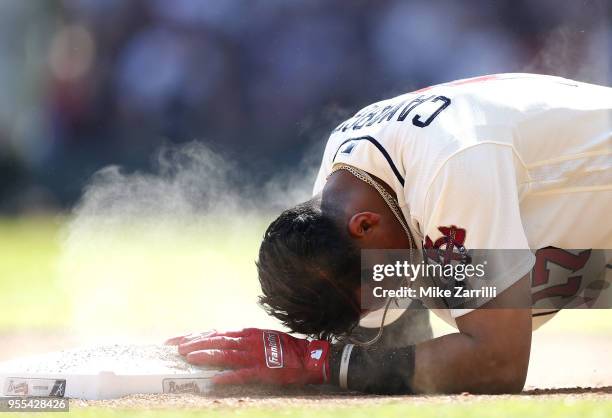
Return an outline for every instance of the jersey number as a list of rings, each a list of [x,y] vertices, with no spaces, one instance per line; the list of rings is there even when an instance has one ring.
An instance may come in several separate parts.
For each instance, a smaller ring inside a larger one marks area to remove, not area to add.
[[[548,267],[549,262],[557,265],[574,273],[583,268],[589,259],[592,250],[585,250],[577,254],[574,254],[562,249],[552,247],[548,247],[536,251],[536,261],[532,275],[532,287],[537,287],[548,283],[550,279],[550,271]],[[545,298],[556,297],[562,297],[566,298],[576,295],[582,279],[581,275],[569,276],[566,283],[550,286],[532,294],[532,299],[534,304],[540,300]]]

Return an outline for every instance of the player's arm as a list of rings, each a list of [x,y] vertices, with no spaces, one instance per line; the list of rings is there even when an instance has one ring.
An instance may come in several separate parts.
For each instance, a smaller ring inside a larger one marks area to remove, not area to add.
[[[413,390],[421,392],[451,392],[464,391],[494,393],[519,391],[523,386],[528,366],[531,338],[531,310],[525,308],[531,306],[530,280],[527,276],[535,261],[523,229],[519,207],[520,163],[516,161],[512,148],[493,144],[481,144],[457,154],[442,167],[430,187],[424,209],[424,234],[432,241],[448,239],[443,232],[454,229],[454,237],[462,241],[454,244],[464,245],[467,250],[487,249],[486,253],[488,262],[486,280],[497,289],[498,296],[482,308],[466,313],[451,309],[459,332],[431,340],[417,346],[415,352],[415,369],[413,379]]]
[[[485,393],[511,393],[520,391],[524,384],[528,366],[531,340],[531,309],[510,309],[506,307],[524,305],[524,297],[530,297],[528,277],[516,283],[488,304],[457,319],[459,332],[436,338],[410,347],[383,349],[349,345],[332,350],[330,364],[332,382],[342,387],[363,392],[394,394],[419,393],[453,393],[460,392]],[[494,309],[501,305],[506,309]]]
[[[458,333],[447,335],[413,346],[390,349],[345,345],[331,346],[327,341],[300,339],[278,331],[253,329],[224,333],[215,332],[172,339],[170,343],[179,344],[179,353],[186,356],[190,363],[229,370],[214,377],[213,381],[218,384],[236,384],[259,383],[286,385],[327,383],[360,392],[390,394],[471,392],[476,393],[510,393],[520,391],[524,384],[529,358],[531,338],[531,313],[529,309],[495,309],[495,307],[520,306],[525,297],[530,297],[529,282],[527,276],[513,285],[488,304],[457,319]]]
[[[485,308],[477,309],[456,319],[459,332],[443,336],[423,343],[416,346],[415,368],[412,386],[415,392],[436,392],[511,393],[520,391],[523,387],[528,367],[531,343],[531,309],[508,309],[507,306],[521,306],[512,299],[521,298],[530,298],[530,278],[525,277],[501,294]],[[507,307],[502,309],[494,309],[494,305]]]
[[[391,394],[471,392],[476,393],[512,393],[522,390],[528,366],[531,338],[531,312],[526,309],[477,309],[457,320],[460,332],[444,336],[413,346],[389,349],[344,345],[331,346],[327,341],[299,339],[278,331],[251,329],[226,333],[211,333],[170,341],[179,344],[179,350],[192,364],[229,369],[213,378],[215,384],[237,384],[260,383],[283,385],[319,384],[328,383],[347,389],[369,393]],[[529,290],[528,279],[522,279],[490,303],[504,305],[512,303],[509,299],[524,296]]]

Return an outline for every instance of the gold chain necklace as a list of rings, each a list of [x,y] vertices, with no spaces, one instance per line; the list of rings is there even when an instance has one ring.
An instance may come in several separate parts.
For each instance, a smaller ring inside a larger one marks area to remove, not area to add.
[[[409,252],[409,260],[412,261],[412,250],[414,247],[414,243],[406,222],[402,216],[398,201],[379,183],[372,178],[367,172],[349,165],[340,163],[335,166],[327,178],[335,172],[342,170],[347,171],[360,180],[373,187],[383,199],[402,227],[408,238],[410,247]],[[386,316],[391,303],[394,298],[388,296],[384,309],[381,321],[377,335],[368,341],[362,342],[355,339],[349,335],[348,339],[352,344],[366,347],[375,344],[381,337],[383,332]]]
[[[383,199],[402,227],[409,241],[410,251],[414,246],[413,240],[406,222],[401,214],[401,210],[398,201],[379,183],[372,178],[369,174],[362,170],[346,164],[337,164],[331,171],[330,175],[340,170],[344,170],[350,172],[355,177],[373,187]]]

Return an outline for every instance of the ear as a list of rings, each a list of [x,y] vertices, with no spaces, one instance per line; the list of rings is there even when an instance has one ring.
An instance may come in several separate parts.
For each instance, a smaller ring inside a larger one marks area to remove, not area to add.
[[[381,217],[378,213],[372,212],[361,212],[352,216],[349,221],[348,224],[349,233],[355,238],[363,238],[372,231],[372,228],[379,224]]]

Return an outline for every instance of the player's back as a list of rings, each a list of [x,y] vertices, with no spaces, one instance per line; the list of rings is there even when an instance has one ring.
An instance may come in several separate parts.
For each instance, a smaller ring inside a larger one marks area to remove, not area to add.
[[[532,248],[547,245],[587,245],[590,240],[601,246],[605,235],[596,239],[583,233],[575,234],[570,240],[567,230],[551,233],[550,224],[541,220],[555,217],[563,210],[569,210],[564,227],[584,210],[587,203],[566,205],[582,192],[612,190],[612,89],[556,77],[530,74],[498,74],[436,85],[367,106],[335,129],[331,135],[315,190],[322,188],[325,173],[336,162],[353,164],[381,178],[394,188],[413,223],[423,225],[427,216],[427,201],[432,185],[444,170],[460,159],[482,166],[489,153],[513,151],[514,160],[513,175],[516,179],[526,235]],[[483,171],[476,176],[485,177],[489,174]]]
[[[334,163],[353,165],[381,179],[393,188],[414,236],[427,247],[451,238],[441,237],[442,231],[461,231],[461,242],[452,242],[469,249],[529,249],[533,251],[550,246],[568,250],[612,248],[612,229],[609,221],[612,204],[612,89],[555,77],[527,74],[501,74],[457,81],[430,87],[367,106],[335,129],[329,139],[314,192],[321,191]],[[544,269],[545,281],[534,280],[534,295],[568,281],[562,274],[597,276],[592,273],[608,262],[593,251],[588,263],[582,263],[579,268],[559,268],[556,275]],[[513,272],[498,285],[499,292],[533,269],[535,258],[527,251],[523,259],[512,261]]]
[[[593,219],[605,219],[612,204],[612,89],[556,77],[525,74],[505,74],[456,82],[430,89],[432,93],[447,94],[452,101],[448,114],[440,118],[440,135],[458,142],[453,153],[459,153],[477,144],[488,143],[511,147],[516,158],[515,171],[525,235],[533,249],[551,245],[564,248],[610,248],[612,244],[612,232],[609,226],[593,223]]]
[[[522,164],[535,174],[538,170],[530,170],[536,167],[551,166],[561,161],[611,154],[612,141],[612,88],[578,82],[558,77],[529,74],[500,74],[458,81],[421,90],[420,94],[433,94],[446,95],[453,100],[445,117],[439,120],[439,129],[461,143],[461,147],[470,147],[476,142],[493,142],[512,145]],[[534,176],[533,180],[544,179],[541,174]],[[423,130],[422,135],[429,136]]]

